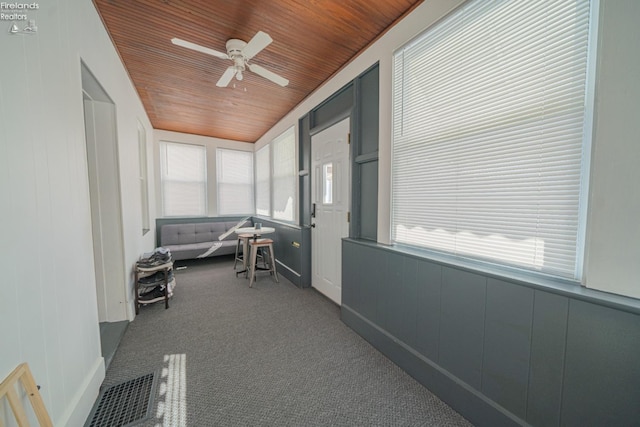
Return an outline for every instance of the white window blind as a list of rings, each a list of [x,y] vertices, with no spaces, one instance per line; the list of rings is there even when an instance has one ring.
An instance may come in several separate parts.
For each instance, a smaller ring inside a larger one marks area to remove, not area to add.
[[[270,146],[266,145],[256,152],[255,158],[256,166],[256,213],[259,215],[270,216],[271,185],[270,176]]]
[[[164,216],[201,216],[206,214],[206,147],[193,145],[167,142],[160,143],[161,166],[162,206]]]
[[[241,151],[217,148],[216,153],[217,179],[217,189],[218,215],[250,214],[254,214],[254,203],[253,152]]]
[[[398,243],[425,247],[461,256],[525,268],[563,277],[578,278],[577,264],[583,148],[590,5],[588,1],[557,1],[529,2],[476,0],[465,4],[434,27],[396,53],[394,57],[392,192],[392,239]]]
[[[294,127],[292,127],[277,138],[272,141],[273,173],[273,218],[288,221],[294,221],[294,204],[296,192],[296,185],[297,175],[296,170],[295,135]]]

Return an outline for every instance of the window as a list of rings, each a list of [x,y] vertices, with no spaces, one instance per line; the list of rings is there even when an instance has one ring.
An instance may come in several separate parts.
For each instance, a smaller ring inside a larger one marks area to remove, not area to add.
[[[270,216],[271,185],[270,174],[270,146],[267,145],[256,152],[255,158],[256,164],[256,214],[266,216]]]
[[[288,221],[294,221],[294,203],[296,191],[296,180],[297,180],[295,151],[295,134],[294,127],[291,128],[275,139],[271,143],[272,147],[273,183],[273,218]]]
[[[204,216],[206,212],[206,151],[203,146],[166,142],[161,142],[161,179],[163,216]]]
[[[323,189],[323,204],[329,205],[333,203],[333,163],[324,163],[323,166],[323,177],[322,181]]]
[[[287,221],[295,221],[294,213],[296,194],[297,171],[295,141],[295,128],[293,126],[268,144],[255,153],[256,162],[256,214],[270,216],[276,219]]]
[[[586,79],[589,44],[589,1],[510,2],[488,2],[477,0],[465,4],[427,32],[394,54],[392,193],[392,240],[397,243],[424,247],[453,254],[575,279],[580,279],[579,263],[583,202],[580,197],[588,164],[583,165],[583,150],[589,150]]]
[[[254,213],[254,188],[253,165],[253,152],[224,149],[218,148],[216,152],[218,206],[218,215],[245,215]]]

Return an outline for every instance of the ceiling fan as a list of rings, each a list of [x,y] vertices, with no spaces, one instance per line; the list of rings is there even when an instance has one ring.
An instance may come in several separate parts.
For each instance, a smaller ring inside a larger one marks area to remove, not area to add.
[[[274,40],[266,33],[259,30],[248,43],[237,39],[229,39],[226,43],[227,54],[177,38],[171,38],[173,44],[201,52],[223,59],[229,59],[233,61],[233,65],[227,68],[216,84],[219,87],[227,87],[235,75],[237,80],[241,81],[246,68],[255,73],[283,87],[288,85],[289,81],[275,73],[258,65],[248,63],[252,58],[270,44]]]

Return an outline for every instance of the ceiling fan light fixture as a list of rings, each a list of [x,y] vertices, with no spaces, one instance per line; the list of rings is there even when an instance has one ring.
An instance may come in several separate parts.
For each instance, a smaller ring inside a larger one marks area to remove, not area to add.
[[[238,70],[236,74],[236,78],[238,81],[242,81],[244,77],[242,73],[242,70]]]

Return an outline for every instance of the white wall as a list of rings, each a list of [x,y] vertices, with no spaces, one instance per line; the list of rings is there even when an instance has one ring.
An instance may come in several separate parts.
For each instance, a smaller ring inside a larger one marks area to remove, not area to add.
[[[221,148],[253,152],[255,147],[253,143],[241,142],[236,141],[182,133],[159,130],[154,130],[154,154],[155,164],[159,165],[160,158],[159,151],[159,145],[161,141],[190,144],[204,146],[206,149],[207,179],[207,216],[218,216],[216,178],[217,174],[216,161],[216,149]],[[162,201],[160,179],[160,167],[157,167],[155,173],[155,179],[158,184],[155,186],[156,196],[156,207],[159,217],[162,216]]]
[[[596,128],[593,144],[589,208],[588,213],[585,276],[584,282],[588,287],[640,298],[640,192],[636,188],[640,180],[640,89],[638,82],[640,74],[640,56],[637,51],[640,44],[640,2],[633,0],[601,0],[595,122]],[[381,243],[390,244],[390,180],[392,97],[392,55],[394,51],[436,22],[464,0],[426,0],[368,49],[300,104],[257,141],[256,148],[263,146],[332,94],[376,62],[380,62],[380,109],[378,239]]]
[[[115,50],[91,2],[86,0],[52,0],[39,3],[39,10],[27,13],[37,21],[38,33],[34,35],[8,35],[8,22],[0,21],[0,51],[2,56],[0,70],[0,198],[3,208],[0,212],[0,269],[4,277],[0,284],[0,323],[2,330],[0,349],[0,378],[4,378],[21,362],[28,362],[41,389],[45,404],[55,425],[64,426],[82,425],[91,408],[105,373],[100,348],[92,251],[89,196],[83,116],[80,60],[85,62],[116,104],[120,163],[125,255],[125,265],[132,266],[140,253],[153,247],[152,232],[142,238],[138,176],[137,119],[141,119],[151,136],[151,126]],[[132,283],[131,274],[122,278],[124,286]],[[132,301],[123,301],[131,314]]]
[[[636,0],[601,0],[596,90],[594,146],[592,152],[590,193],[587,238],[587,258],[585,266],[585,278],[587,286],[609,292],[640,298],[640,188],[640,97],[640,3]]]

